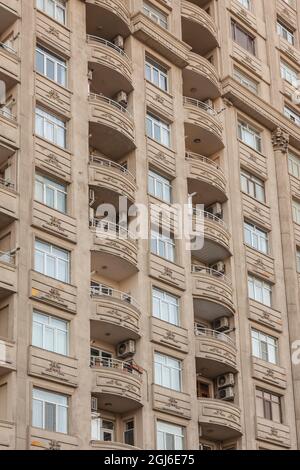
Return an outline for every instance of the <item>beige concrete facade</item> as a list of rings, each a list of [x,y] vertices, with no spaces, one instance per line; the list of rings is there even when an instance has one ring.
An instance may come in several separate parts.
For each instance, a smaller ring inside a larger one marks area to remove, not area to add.
[[[193,449],[284,450],[300,448],[300,363],[298,351],[300,338],[300,113],[297,78],[300,72],[300,0],[45,0],[0,0],[0,81],[7,89],[0,103],[0,450],[78,449]],[[176,239],[172,257],[154,252],[150,240],[128,238],[106,239],[97,236],[97,207],[104,202],[117,206],[119,196],[125,196],[131,209],[135,203],[150,207],[161,203],[164,196],[150,189],[149,172],[172,194],[172,202],[184,206],[192,193],[192,204],[204,204],[204,248],[187,251],[185,240]],[[170,314],[170,301],[178,315],[178,322]],[[119,344],[132,350],[122,357]],[[153,295],[162,295],[159,305]],[[63,210],[58,199],[67,201]],[[160,360],[174,365],[161,366]]]

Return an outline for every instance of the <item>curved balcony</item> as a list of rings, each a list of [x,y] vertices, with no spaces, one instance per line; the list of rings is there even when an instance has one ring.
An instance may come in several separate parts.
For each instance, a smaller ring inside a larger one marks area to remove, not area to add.
[[[140,306],[134,298],[129,294],[105,287],[101,286],[91,288],[92,309],[91,336],[94,339],[102,340],[113,344],[117,344],[128,339],[132,339],[137,340],[140,336],[140,328],[139,324],[141,312]]]
[[[216,111],[205,103],[195,99],[187,97],[184,97],[185,127],[185,133],[187,137],[186,142],[186,146],[191,152],[200,153],[206,156],[209,156],[219,151],[224,148],[223,139],[223,128],[220,122]]]
[[[203,328],[195,324],[196,350],[196,367],[197,373],[205,372],[205,376],[211,378],[215,378],[223,374],[237,371],[237,352],[235,344],[228,334],[218,332],[214,330]]]
[[[183,41],[190,45],[194,52],[204,55],[219,45],[217,27],[212,18],[205,10],[191,2],[186,0],[182,0],[181,4],[182,26],[182,37]]]
[[[140,448],[133,446],[128,445],[126,444],[113,441],[112,442],[100,441],[91,441],[91,447],[95,450],[112,451],[137,451],[141,450]]]
[[[125,91],[128,93],[133,90],[132,81],[132,65],[131,61],[123,49],[120,48],[113,43],[105,39],[95,36],[87,35],[89,69],[93,70],[93,80],[101,90],[105,96],[113,96],[121,90]]]
[[[16,257],[14,253],[8,252],[0,252],[0,299],[4,298],[8,296],[17,292],[17,276],[16,261]]]
[[[187,67],[183,71],[183,94],[186,96],[191,96],[199,100],[204,100],[208,98],[214,99],[220,96],[221,92],[220,83],[220,79],[214,66],[205,58],[196,53],[190,52],[188,56],[189,62]]]
[[[126,37],[131,33],[130,24],[130,13],[126,5],[126,0],[86,0],[86,11],[87,31],[91,34],[95,34],[99,31],[99,27],[101,27],[101,33],[104,38],[110,39],[118,35]]]
[[[196,220],[204,219],[204,243],[202,248],[192,250],[192,255],[205,263],[212,265],[212,264],[225,259],[231,256],[230,245],[230,235],[227,226],[223,220],[208,212],[194,209],[195,226],[196,224]]]
[[[234,313],[233,292],[232,283],[230,278],[219,272],[206,267],[193,265],[192,267],[193,289],[194,312],[195,318],[200,317],[209,321],[212,321],[223,316],[230,316]]]
[[[91,357],[91,365],[93,377],[92,393],[97,396],[99,409],[103,410],[112,411],[115,413],[123,413],[131,411],[142,406],[142,372],[139,367],[130,365],[129,363],[113,359],[102,359]]]
[[[137,242],[134,236],[127,230],[120,226],[110,222],[102,221],[98,219],[90,219],[90,229],[93,235],[92,260],[92,270],[104,276],[117,282],[121,281],[129,277],[138,271],[137,262]]]
[[[188,180],[188,190],[189,194],[197,193],[197,203],[206,205],[207,206],[212,204],[216,201],[222,203],[227,200],[226,191],[226,181],[224,173],[221,167],[211,159],[208,158],[201,155],[190,153],[186,153],[186,160]]]
[[[223,441],[228,439],[240,437],[242,433],[241,420],[241,410],[234,404],[215,399],[203,398],[198,398],[198,417],[201,428],[201,437],[216,441]]]
[[[128,110],[118,103],[102,95],[89,94],[90,114],[89,118],[90,122],[90,146],[99,150],[102,154],[107,155],[116,160],[127,154],[135,148],[135,135],[133,119]]]
[[[90,156],[89,179],[89,184],[94,187],[104,190],[110,193],[115,193],[119,196],[123,196],[133,203],[135,202],[136,182],[135,176],[123,166],[102,157],[94,156]],[[102,192],[103,199],[107,201],[111,201],[115,198],[108,196],[108,197]]]

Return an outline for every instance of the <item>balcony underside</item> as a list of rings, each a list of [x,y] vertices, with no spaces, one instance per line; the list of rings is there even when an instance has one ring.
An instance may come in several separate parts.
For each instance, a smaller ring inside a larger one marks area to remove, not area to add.
[[[206,76],[187,67],[187,68],[183,70],[183,95],[202,101],[204,101],[209,98],[214,99],[220,96],[220,88],[215,82],[211,80]]]
[[[215,35],[206,27],[205,23],[202,24],[189,18],[182,17],[182,38],[185,43],[189,44],[192,48],[193,52],[199,53],[200,55],[204,55],[218,46],[218,41]]]
[[[133,89],[132,83],[123,74],[121,69],[117,70],[113,63],[111,67],[91,60],[89,62],[89,69],[93,70],[93,76],[92,91],[97,93],[101,93],[100,92],[106,96],[115,96],[118,92],[122,90],[129,94]],[[111,51],[108,47],[106,53],[109,55],[113,54],[113,48],[111,53]]]
[[[127,328],[120,324],[115,324],[111,322],[99,320],[91,320],[91,338],[111,344],[115,345],[121,342],[126,341],[130,339],[136,340],[140,338],[140,335],[135,332],[131,329]]]
[[[90,146],[96,149],[101,153],[109,157],[113,160],[117,160],[123,156],[134,150],[135,146],[134,142],[120,131],[117,130],[113,127],[111,127],[102,123],[90,122]]]
[[[206,423],[201,423],[201,419],[200,421],[201,431],[201,437],[205,439],[208,439],[212,441],[220,441],[220,442],[229,440],[230,439],[239,438],[242,434],[229,426],[222,425],[218,425]]]
[[[216,202],[223,203],[227,201],[227,197],[225,193],[222,189],[217,186],[212,184],[212,182],[208,179],[204,182],[205,176],[200,179],[188,178],[188,190],[189,194],[197,194],[193,198],[193,205],[200,204],[204,204],[206,207]]]
[[[97,36],[101,30],[101,37],[109,40],[113,39],[116,35],[120,35],[126,38],[130,33],[129,15],[126,19],[127,13],[120,8],[123,3],[118,0],[117,5],[115,0],[101,0],[93,4],[93,0],[88,0],[87,2],[86,21],[88,34]]]
[[[204,298],[198,297],[194,295],[193,297],[194,313],[195,318],[200,318],[206,320],[210,322],[215,320],[221,317],[226,316],[228,317],[233,315],[234,311],[232,306],[222,301],[222,297],[220,295],[220,300],[214,299]]]
[[[138,272],[137,266],[126,259],[122,259],[121,256],[123,253],[121,248],[119,254],[114,255],[109,253],[105,253],[99,246],[99,251],[92,250],[91,265],[91,270],[96,271],[99,275],[107,278],[114,281],[119,282],[130,277]]]
[[[236,373],[236,368],[225,362],[220,361],[213,359],[204,358],[196,357],[196,372],[208,378],[212,379],[224,374],[232,372],[232,373]]]
[[[99,409],[112,412],[121,414],[129,412],[137,409],[141,407],[141,403],[127,397],[124,397],[120,395],[115,395],[107,393],[99,393],[101,394],[93,393],[98,399],[98,405]],[[121,394],[121,389],[120,392]]]
[[[192,250],[192,256],[197,259],[201,261],[210,265],[227,258],[231,256],[230,250],[221,244],[211,239],[205,238],[203,248],[196,250]]]
[[[0,33],[3,33],[7,29],[16,21],[18,17],[16,13],[11,10],[7,7],[2,7],[4,6],[0,5],[0,19],[1,17],[0,26]]]
[[[214,133],[209,126],[211,125],[209,123],[210,119],[208,115],[203,117],[209,122],[207,128],[201,126],[201,118],[193,123],[185,123],[186,147],[189,151],[206,156],[212,155],[223,149],[224,145],[221,138]]]

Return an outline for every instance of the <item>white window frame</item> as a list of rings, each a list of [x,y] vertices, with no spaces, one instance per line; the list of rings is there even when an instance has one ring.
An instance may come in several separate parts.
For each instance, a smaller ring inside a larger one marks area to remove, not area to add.
[[[150,57],[146,56],[145,63],[145,75],[147,80],[162,90],[168,93],[169,85],[169,76],[168,69],[160,64]]]
[[[33,388],[32,393],[32,425],[37,428],[45,430],[52,431],[46,428],[46,404],[55,405],[55,432],[63,434],[68,434],[68,412],[69,406],[68,402],[69,400],[67,396],[54,392],[37,388]],[[34,422],[34,408],[39,404],[42,408],[42,421],[39,425]],[[66,411],[66,423],[59,423],[60,417],[60,411]],[[59,403],[59,400],[55,401],[55,397],[66,398],[66,404]],[[48,398],[46,397],[48,393]]]
[[[180,326],[179,302],[179,298],[155,287],[152,287],[152,316],[168,323],[172,324],[176,326]],[[174,316],[174,322],[172,319]]]
[[[156,23],[165,29],[168,29],[168,15],[146,2],[143,2],[143,11],[145,15],[149,17],[152,21]]]
[[[52,80],[65,88],[67,85],[67,64],[65,60],[58,57],[47,50],[37,45],[36,50],[36,71],[46,77],[50,80]],[[54,73],[54,78],[47,75],[47,62],[49,61],[53,63]],[[43,71],[38,70],[38,65],[37,54],[41,54],[43,57]],[[58,70],[60,66],[64,70],[63,81],[59,81],[59,75]]]
[[[97,414],[94,415],[94,417],[92,413],[91,433],[91,437],[93,441],[114,442],[115,440],[115,422],[112,420],[104,418],[102,418]],[[112,429],[105,427],[105,423],[111,423],[112,425]],[[110,436],[110,440],[104,438],[105,433],[106,434]]]
[[[67,212],[67,188],[66,184],[58,183],[54,180],[50,178],[40,174],[36,173],[35,178],[35,199],[39,202],[53,209],[66,214]],[[47,192],[49,189],[53,194],[53,199],[54,203],[51,206],[47,201]],[[58,203],[58,197],[60,194],[63,198],[64,204],[64,210],[60,210]],[[38,185],[40,185],[42,194],[42,198],[39,198],[38,194],[39,192],[37,188]],[[61,189],[58,189],[60,185]]]
[[[259,359],[272,364],[277,365],[279,364],[279,354],[278,339],[272,336],[266,334],[260,331],[255,329],[251,329],[252,353],[253,356]]]
[[[244,221],[244,228],[245,240],[246,244],[252,248],[265,254],[269,254],[269,237],[268,232],[247,221]],[[249,236],[248,238],[247,233]]]
[[[41,108],[37,107],[35,112],[36,126],[36,135],[62,148],[66,149],[66,143],[67,131],[66,124],[63,120]],[[38,120],[40,120],[42,131],[43,132],[39,133],[39,127]],[[51,134],[53,134],[53,138],[49,138],[48,131],[51,130]],[[60,137],[63,137],[62,142],[60,142]]]
[[[148,186],[149,194],[165,202],[166,203],[171,204],[172,200],[172,185],[170,181],[170,180],[151,170],[149,170],[148,175]],[[159,186],[160,188],[161,186],[161,191],[162,195],[160,196]],[[151,186],[153,186],[153,192],[151,187]]]
[[[249,11],[251,11],[251,5],[252,7],[251,2],[252,4],[251,0],[238,0],[241,5],[246,9]]]
[[[176,425],[159,420],[156,421],[157,445],[157,450],[184,450],[185,433],[184,430],[185,428],[179,425]],[[168,447],[168,441],[173,440],[171,448]],[[159,445],[161,441],[162,445]]]
[[[243,192],[252,197],[258,201],[265,204],[266,198],[265,185],[264,181],[258,178],[252,174],[247,172],[247,171],[242,169],[241,172],[241,187]],[[261,195],[262,197],[259,196]]]
[[[300,225],[300,202],[297,201],[293,199],[292,201],[292,205],[293,221],[298,224]]]
[[[240,70],[238,68],[234,67],[234,78],[238,81],[244,86],[251,91],[256,94],[258,93],[258,86],[257,82],[245,74]]]
[[[154,360],[155,384],[165,388],[179,392],[183,391],[182,390],[182,361],[178,359],[161,353],[155,352],[154,356]]]
[[[57,246],[41,240],[36,239],[34,253],[35,251],[35,270],[37,270],[38,263],[37,262],[37,256],[39,255],[41,258],[43,269],[42,271],[37,271],[44,275],[48,276],[61,282],[70,283],[70,252]],[[67,275],[65,280],[58,277],[58,267],[59,263],[63,263],[67,269],[66,270]],[[53,262],[55,275],[51,277],[48,273],[48,269],[47,267],[50,261]],[[54,253],[55,250],[63,254],[67,255],[66,258],[61,257]],[[48,247],[49,251],[43,251],[42,248],[43,245]]]
[[[298,81],[299,75],[297,71],[292,67],[288,64],[282,60],[280,62],[281,77],[293,86],[297,88],[298,86]]]
[[[300,126],[300,114],[295,112],[295,111],[288,107],[289,106],[284,106],[284,114],[287,118],[298,126]]]
[[[248,277],[248,286],[249,298],[266,306],[272,307],[272,285],[254,276],[249,274]]]
[[[285,26],[280,20],[277,20],[277,31],[278,35],[284,39],[290,44],[294,46],[295,44],[295,38],[294,31]]]
[[[170,148],[171,144],[171,138],[170,125],[159,118],[150,113],[147,113],[146,120],[146,124],[147,136],[152,139],[166,147]]]
[[[251,125],[244,121],[240,120],[238,122],[238,135],[240,140],[246,145],[252,148],[261,154],[262,150],[262,137],[260,132]]]
[[[300,248],[297,248],[296,253],[296,257],[297,269],[297,273],[299,273],[300,275]]]
[[[38,9],[42,11],[46,14],[60,23],[64,25],[66,25],[67,19],[67,2],[63,0],[36,0],[37,9]],[[53,6],[54,13],[52,16],[50,8],[51,3]],[[61,11],[63,15],[63,21],[61,21],[59,13],[59,11]]]
[[[68,356],[69,352],[69,322],[63,319],[52,316],[38,311],[34,310],[32,320],[32,345],[39,348],[62,355]],[[35,342],[34,337],[35,326],[42,329],[42,340],[41,345],[39,342]],[[59,342],[58,337],[62,333],[64,336],[64,341],[65,351],[63,352],[59,350],[58,345]],[[52,333],[53,339],[53,348],[47,348],[47,334]],[[59,327],[55,322],[59,321],[61,324],[65,323],[65,329]],[[41,321],[38,317],[44,317],[45,321]]]
[[[168,260],[169,261],[174,263],[175,261],[175,240],[157,232],[153,230],[151,232],[151,252],[156,255]]]
[[[289,151],[288,158],[288,163],[289,173],[290,175],[296,177],[294,178],[300,179],[300,158],[292,153],[290,152]]]

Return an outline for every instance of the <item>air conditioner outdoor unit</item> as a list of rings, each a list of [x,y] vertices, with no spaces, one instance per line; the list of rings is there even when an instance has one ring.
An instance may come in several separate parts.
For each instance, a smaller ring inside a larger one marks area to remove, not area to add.
[[[121,35],[117,35],[113,40],[113,43],[118,47],[124,50],[124,39]]]
[[[215,264],[216,265],[211,266],[212,269],[220,273],[225,274],[225,268],[226,270],[225,263],[223,262],[219,262]]]
[[[116,101],[122,106],[126,108],[128,105],[128,96],[126,92],[122,91],[120,91],[116,96]]]
[[[235,385],[235,378],[233,373],[229,373],[222,375],[217,378],[217,385],[218,389],[222,389],[228,387],[232,386],[231,387]]]
[[[235,395],[234,392],[234,388],[232,387],[228,387],[226,388],[220,389],[217,394],[217,398],[225,401],[229,401],[233,400]]]
[[[221,332],[228,331],[230,328],[230,322],[228,317],[222,317],[220,318],[219,318],[214,321],[213,322],[213,329],[216,331]]]
[[[125,359],[126,358],[134,355],[136,351],[135,342],[134,340],[129,340],[125,342],[123,342],[117,345],[117,357],[121,359]]]
[[[96,397],[92,397],[91,400],[91,411],[93,412],[97,412],[98,410],[98,399]]]
[[[218,217],[222,219],[223,215],[222,204],[220,203],[216,203],[214,204],[208,208],[208,212],[209,212]]]

